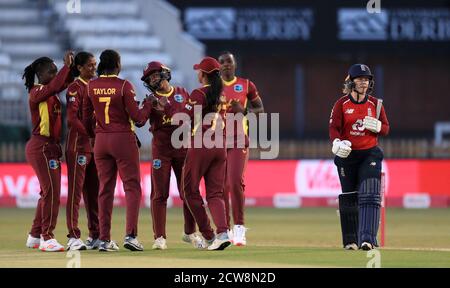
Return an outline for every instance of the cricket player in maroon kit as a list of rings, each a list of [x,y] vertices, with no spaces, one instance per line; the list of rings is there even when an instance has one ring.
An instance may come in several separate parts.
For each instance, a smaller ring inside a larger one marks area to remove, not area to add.
[[[152,146],[151,195],[151,212],[154,236],[155,241],[152,247],[154,249],[167,249],[166,238],[166,220],[167,200],[169,196],[170,181],[171,169],[173,168],[177,181],[179,191],[182,191],[180,186],[182,170],[186,155],[187,148],[174,148],[171,142],[172,133],[178,126],[170,124],[173,115],[183,110],[189,96],[188,92],[182,87],[174,87],[170,85],[171,73],[170,69],[161,63],[156,61],[149,63],[144,71],[141,79],[146,87],[150,92],[154,102],[164,96],[171,103],[172,109],[171,114],[166,114],[162,111],[152,110],[149,118],[151,126],[150,131],[153,135]],[[181,240],[192,244],[196,247],[203,245],[204,241],[195,233],[196,229],[196,224],[194,219],[186,204],[183,200],[184,228],[184,234]],[[181,192],[180,197],[184,199]]]
[[[73,52],[66,52],[64,59],[64,66],[57,74],[57,68],[52,59],[45,57],[39,58],[25,68],[23,76],[25,80],[25,85],[29,93],[29,102],[32,124],[32,135],[26,146],[26,158],[33,168],[39,181],[41,190],[32,227],[25,245],[30,248],[38,248],[42,251],[54,252],[59,251],[64,251],[64,247],[54,238],[53,232],[56,226],[59,209],[60,199],[61,170],[60,159],[62,152],[60,144],[62,123],[61,116],[61,104],[57,94],[65,89],[73,79],[70,71],[73,61]],[[34,83],[37,76],[38,84]]]
[[[98,194],[99,184],[91,143],[94,139],[90,139],[82,123],[82,117],[81,117],[83,98],[88,81],[96,76],[96,62],[95,58],[91,53],[83,52],[79,52],[75,57],[72,72],[73,76],[77,77],[75,81],[70,84],[67,90],[66,96],[67,104],[67,116],[68,132],[65,151],[68,173],[68,199],[66,207],[66,219],[68,231],[68,239],[67,250],[76,250],[97,249],[100,243],[99,237],[98,208]],[[89,236],[85,243],[80,239],[81,233],[78,227],[79,207],[82,194],[83,195],[88,221]]]
[[[151,110],[150,102],[144,104],[143,108],[139,109],[135,96],[135,92],[132,84],[126,80],[118,78],[121,66],[120,61],[120,56],[115,50],[106,50],[101,53],[98,69],[98,78],[88,83],[83,102],[83,124],[90,134],[92,133],[90,122],[94,112],[96,120],[94,154],[95,162],[97,167],[100,184],[99,195],[99,212],[100,234],[99,238],[102,242],[98,251],[118,251],[118,247],[115,242],[111,240],[110,234],[115,185],[118,171],[123,183],[126,199],[126,232],[124,247],[132,251],[142,251],[143,247],[137,239],[138,230],[138,219],[141,196],[140,176],[139,153],[136,135],[134,133],[134,122],[145,122]]]
[[[191,94],[184,111],[191,118],[192,132],[191,145],[188,149],[182,174],[182,181],[181,185],[184,198],[200,230],[208,245],[208,250],[223,250],[231,244],[227,231],[228,227],[226,221],[223,193],[226,168],[226,154],[224,136],[224,122],[221,114],[225,100],[222,94],[223,84],[219,73],[220,65],[215,58],[206,57],[198,64],[194,65],[194,69],[198,71],[198,79],[204,86],[194,90]],[[201,147],[195,147],[195,138],[197,133],[205,134],[205,132],[217,131],[221,131],[212,135],[214,142],[217,135],[222,138],[221,148],[216,145],[208,149],[202,139]],[[199,189],[200,182],[203,177],[205,181],[206,191],[206,198],[210,212],[216,228],[216,236],[211,226]],[[166,114],[172,107],[168,100],[162,98],[158,103],[163,105]],[[211,121],[202,120],[207,114],[215,114]],[[195,114],[196,107],[201,107],[201,114]],[[201,122],[197,122],[199,118]]]
[[[343,92],[347,95],[341,97],[334,105],[331,113],[329,125],[329,135],[332,142],[332,151],[336,156],[333,162],[336,164],[343,193],[339,195],[339,206],[343,245],[346,250],[358,250],[356,249],[370,250],[378,246],[377,237],[380,216],[381,196],[381,176],[383,153],[378,146],[378,135],[384,136],[388,134],[390,126],[381,100],[370,95],[374,84],[373,76],[368,66],[363,64],[355,64],[350,67],[345,83]]]
[[[226,208],[227,222],[231,228],[230,211],[230,197],[231,202],[234,226],[229,232],[230,236],[234,245],[239,246],[246,246],[246,228],[244,224],[245,186],[244,177],[249,157],[249,142],[247,122],[246,117],[240,117],[243,119],[242,123],[234,123],[233,127],[227,126],[227,167],[226,182],[224,194]],[[228,52],[222,52],[218,59],[221,66],[221,75],[224,85],[223,94],[225,95],[227,103],[227,117],[233,116],[237,113],[241,113],[245,115],[250,112],[256,114],[264,112],[262,100],[254,83],[247,79],[236,77],[235,73],[236,67],[236,62],[232,53]]]

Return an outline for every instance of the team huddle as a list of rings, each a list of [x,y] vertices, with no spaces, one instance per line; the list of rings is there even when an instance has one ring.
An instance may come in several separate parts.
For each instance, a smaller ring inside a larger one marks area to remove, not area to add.
[[[122,179],[126,200],[126,226],[123,246],[132,251],[140,251],[144,249],[138,238],[138,220],[141,197],[139,153],[140,142],[135,133],[136,127],[142,127],[149,120],[152,135],[151,210],[154,238],[153,249],[167,249],[166,220],[167,201],[169,194],[171,168],[174,171],[183,204],[184,228],[182,240],[199,249],[222,250],[232,244],[239,246],[246,246],[246,228],[244,224],[244,178],[248,157],[248,143],[247,128],[244,121],[232,127],[224,127],[226,115],[264,112],[261,99],[255,86],[251,81],[235,76],[236,62],[231,52],[223,52],[218,59],[206,57],[198,64],[194,65],[201,87],[190,92],[182,87],[175,87],[170,84],[171,70],[162,63],[151,61],[144,70],[141,80],[149,92],[142,103],[137,102],[135,89],[129,81],[118,77],[121,69],[120,56],[114,49],[101,52],[99,66],[91,53],[81,51],[74,56],[72,52],[67,52],[64,57],[64,65],[59,72],[52,59],[42,56],[25,68],[23,77],[29,94],[29,104],[33,128],[31,137],[26,146],[26,156],[38,178],[41,189],[34,220],[26,243],[27,247],[50,252],[56,251],[96,249],[106,252],[119,250],[118,245],[111,238],[111,222],[117,173]],[[56,226],[60,202],[62,148],[60,144],[62,127],[61,103],[58,94],[67,88],[67,132],[65,151],[68,173],[68,198],[66,208],[66,216],[68,244],[66,248],[55,239],[53,232]],[[83,242],[78,224],[81,196],[84,201],[87,214],[89,237]],[[196,134],[212,132],[213,141],[219,138],[227,145],[211,147],[203,143],[199,146],[193,144]],[[172,134],[182,125],[189,127],[189,136],[181,140],[193,143],[186,148],[172,144]],[[205,181],[207,205],[216,230],[211,225],[199,188],[202,177]],[[175,124],[171,121],[177,113],[184,113],[189,120]],[[201,121],[197,126],[198,116],[214,114],[210,122]],[[230,225],[232,211],[234,226]],[[242,141],[244,145],[233,145]]]
[[[244,217],[245,190],[244,177],[249,155],[248,127],[245,115],[264,112],[263,104],[255,85],[251,81],[235,76],[236,62],[232,52],[223,52],[218,58],[206,57],[193,67],[197,72],[200,87],[189,93],[185,88],[171,86],[171,69],[159,62],[151,61],[144,70],[141,80],[149,92],[142,103],[137,102],[134,87],[128,80],[118,78],[121,68],[120,55],[114,49],[101,52],[99,65],[92,53],[80,52],[74,57],[72,51],[64,55],[64,65],[59,73],[52,59],[42,56],[25,68],[23,77],[29,94],[29,104],[33,128],[31,137],[26,146],[26,158],[36,173],[41,189],[34,220],[26,243],[26,247],[49,251],[98,249],[106,252],[119,250],[118,246],[111,238],[111,224],[117,173],[122,178],[126,200],[126,226],[123,246],[132,251],[143,251],[143,246],[138,240],[138,221],[141,197],[139,152],[140,142],[135,133],[136,127],[142,127],[149,121],[152,135],[151,212],[154,241],[152,249],[167,249],[166,218],[171,172],[173,168],[183,205],[184,229],[181,240],[199,249],[222,250],[230,245],[243,246],[247,244]],[[339,202],[343,247],[348,250],[371,250],[378,246],[377,239],[381,200],[381,175],[383,152],[378,146],[378,135],[385,136],[389,131],[389,123],[381,100],[370,95],[374,84],[373,76],[368,66],[360,63],[350,67],[344,86],[344,95],[334,104],[329,123],[329,135],[343,193],[339,197]],[[62,149],[60,144],[62,127],[61,104],[57,94],[66,89],[68,133],[65,148],[69,184],[66,216],[68,244],[66,248],[55,239],[53,234],[57,221],[60,199]],[[86,241],[82,241],[78,221],[81,196],[87,212],[89,236]],[[209,217],[199,187],[202,178],[205,183],[207,204],[211,217]],[[214,146],[207,142],[197,143],[198,135],[209,135],[210,142],[226,143]],[[188,133],[178,134],[178,129],[187,127]],[[242,120],[231,122],[225,120],[230,117]],[[185,116],[183,121],[175,121],[181,114]],[[174,139],[189,145],[178,145]]]

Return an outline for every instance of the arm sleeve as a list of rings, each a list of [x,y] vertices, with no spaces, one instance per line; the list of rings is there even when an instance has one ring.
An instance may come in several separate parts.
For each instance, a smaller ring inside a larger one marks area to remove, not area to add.
[[[84,96],[80,93],[78,85],[73,84],[69,86],[66,94],[67,106],[67,120],[69,125],[77,132],[84,135],[87,135],[87,132],[82,122],[78,116],[83,108],[80,105],[80,99]]]
[[[135,99],[136,95],[133,85],[129,82],[125,80],[122,90],[122,94],[124,98],[125,107],[129,114],[131,119],[135,122],[141,123],[145,123],[148,118],[151,111],[151,104],[148,102],[144,103],[143,109],[140,109]]]
[[[383,104],[380,115],[380,119],[379,119],[382,123],[381,129],[379,133],[379,135],[384,136],[388,135],[390,128],[390,127],[386,114],[384,107],[384,105]]]
[[[63,67],[51,81],[46,85],[42,85],[31,91],[30,96],[30,101],[34,103],[39,103],[46,100],[51,96],[62,91],[67,87],[68,83],[72,78],[70,71],[68,67],[64,65]]]
[[[92,122],[94,115],[94,108],[92,103],[88,95],[89,83],[85,91],[82,96],[83,97],[82,114],[82,123],[87,133],[91,138],[95,137],[95,135],[93,127]]]
[[[341,138],[342,124],[342,105],[341,101],[337,101],[334,106],[331,112],[329,123],[329,137],[331,141],[332,141],[337,138]]]
[[[260,96],[255,84],[252,82],[248,80],[248,92],[247,96],[248,100],[252,102],[258,99],[260,99]]]

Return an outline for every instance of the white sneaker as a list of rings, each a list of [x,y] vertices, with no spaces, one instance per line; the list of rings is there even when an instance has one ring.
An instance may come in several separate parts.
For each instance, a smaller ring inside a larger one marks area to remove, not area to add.
[[[99,252],[114,252],[119,251],[119,247],[118,246],[114,241],[110,240],[111,241],[102,241],[98,249],[99,249]]]
[[[234,233],[233,244],[236,246],[245,246],[246,244],[246,236],[245,236],[247,228],[246,228],[242,225],[234,225],[233,231]]]
[[[59,243],[58,242],[56,239],[50,239],[46,241],[44,241],[42,242],[39,247],[40,250],[46,252],[56,252],[65,251],[64,246]]]
[[[87,250],[87,248],[83,241],[81,239],[73,238],[68,239],[67,250],[73,251],[78,250]]]
[[[374,249],[374,248],[372,244],[367,242],[363,242],[361,245],[361,249],[366,251]]]
[[[345,245],[344,249],[347,250],[358,250],[358,247],[356,243],[351,243],[346,245]]]
[[[156,238],[152,247],[153,250],[163,250],[167,249],[166,240],[166,239],[161,236],[162,237]]]
[[[38,249],[40,245],[40,238],[38,238],[32,237],[29,233],[26,243],[27,248]]]
[[[234,237],[233,230],[232,229],[228,229],[227,232],[229,238],[232,244],[234,242],[233,239],[234,241]]]
[[[182,239],[184,242],[192,244],[195,248],[200,249],[205,249],[207,248],[207,244],[205,240],[200,236],[195,233],[189,234],[185,234],[184,232]]]
[[[222,233],[218,234],[215,239],[212,243],[213,244],[209,245],[207,249],[210,250],[223,250],[230,245],[231,245],[231,242],[226,231]]]
[[[124,248],[125,248],[131,251],[143,251],[144,249],[143,245],[138,241],[136,237],[126,236],[124,242]]]
[[[88,237],[85,243],[87,250],[93,250],[98,249],[101,243],[101,240],[97,238],[98,239],[94,239],[90,237]]]

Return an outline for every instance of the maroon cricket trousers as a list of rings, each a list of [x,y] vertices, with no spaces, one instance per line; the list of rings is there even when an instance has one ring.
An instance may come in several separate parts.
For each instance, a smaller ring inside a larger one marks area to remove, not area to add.
[[[189,148],[186,157],[185,164],[183,170],[182,184],[184,197],[189,208],[195,219],[204,238],[209,240],[214,238],[214,233],[209,220],[199,189],[200,180],[204,177],[206,189],[206,200],[214,223],[216,227],[216,234],[228,231],[228,226],[226,221],[225,208],[223,193],[225,181],[226,165],[226,152],[225,148]]]
[[[235,225],[244,225],[245,188],[244,179],[246,169],[249,157],[249,148],[228,148],[227,151],[226,185],[225,183],[224,197],[226,209],[227,222],[228,226],[231,226],[230,211],[230,197],[231,199],[231,204],[233,219]]]
[[[114,193],[118,172],[122,181],[126,199],[126,235],[136,237],[138,232],[138,220],[141,196],[140,176],[139,153],[135,134],[131,132],[118,132],[116,133],[97,133],[94,148],[94,156],[100,184],[98,201],[99,209],[100,240],[105,241],[111,240],[110,232],[114,198]]]
[[[35,172],[40,184],[40,197],[38,201],[35,216],[30,233],[31,237],[39,238],[42,236],[45,241],[54,238],[53,232],[56,226],[59,209],[60,200],[61,170],[60,159],[62,155],[61,145],[50,138],[36,135],[32,135],[30,140],[26,143],[26,158]]]
[[[181,184],[182,172],[187,150],[182,148],[176,149],[167,145],[156,145],[152,140],[152,154],[151,187],[151,212],[154,236],[155,239],[162,237],[166,238],[166,224],[167,202],[169,195],[171,168],[173,168],[177,181],[178,188],[180,192],[180,197],[183,201],[184,231],[187,235],[194,233],[196,230],[194,218],[185,202],[182,191]]]
[[[89,237],[96,240],[99,236],[98,203],[99,187],[99,182],[97,174],[97,169],[92,152],[66,151],[66,156],[68,176],[68,198],[66,208],[66,220],[68,231],[67,238],[81,238],[81,233],[78,224],[80,200],[82,195],[84,201],[88,222]]]

